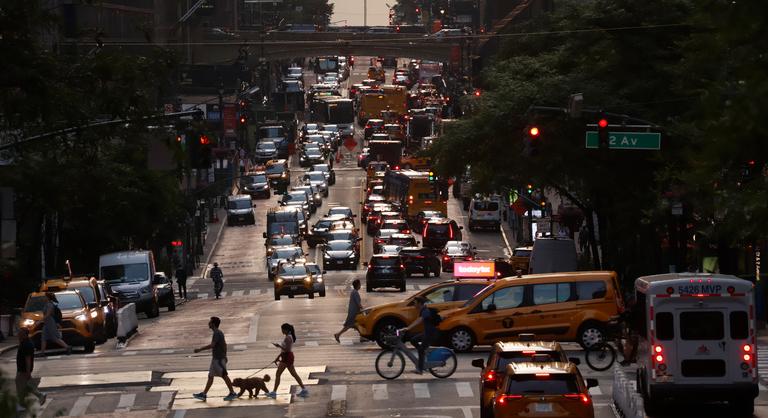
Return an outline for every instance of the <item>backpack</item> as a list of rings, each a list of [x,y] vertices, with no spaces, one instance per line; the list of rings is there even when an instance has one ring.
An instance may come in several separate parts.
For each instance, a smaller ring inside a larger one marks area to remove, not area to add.
[[[63,320],[63,316],[61,311],[57,304],[53,304],[53,315],[54,321],[58,324],[60,324]]]
[[[443,319],[436,308],[427,308],[430,314],[428,319],[431,324],[431,325],[436,326],[435,327],[441,323]]]

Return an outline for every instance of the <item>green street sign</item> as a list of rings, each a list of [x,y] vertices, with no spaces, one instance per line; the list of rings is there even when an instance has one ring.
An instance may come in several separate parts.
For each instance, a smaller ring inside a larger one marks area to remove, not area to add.
[[[609,131],[609,149],[616,149],[652,150],[660,150],[661,133],[635,132],[613,132]],[[586,131],[586,148],[598,149],[599,140],[597,131]]]

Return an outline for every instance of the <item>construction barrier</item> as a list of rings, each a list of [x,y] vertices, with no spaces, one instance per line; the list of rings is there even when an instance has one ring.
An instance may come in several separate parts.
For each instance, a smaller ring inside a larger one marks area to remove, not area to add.
[[[625,418],[645,418],[644,405],[642,395],[638,393],[636,381],[634,377],[629,378],[626,373],[618,368],[615,368],[613,378],[613,401],[619,413]]]
[[[135,303],[129,303],[117,311],[117,320],[118,324],[117,329],[117,335],[118,343],[125,343],[126,340],[138,330],[138,322]]]

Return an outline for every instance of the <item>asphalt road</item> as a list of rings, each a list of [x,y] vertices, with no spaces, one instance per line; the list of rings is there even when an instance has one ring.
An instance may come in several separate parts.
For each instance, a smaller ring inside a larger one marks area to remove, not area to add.
[[[266,276],[263,237],[266,210],[276,204],[274,198],[258,202],[256,226],[225,227],[211,259],[222,266],[226,280],[223,299],[213,300],[210,279],[198,280],[189,290],[198,297],[182,305],[174,312],[162,312],[158,319],[140,318],[139,332],[124,350],[116,350],[113,340],[99,347],[93,354],[56,355],[37,359],[35,374],[49,397],[39,416],[160,417],[314,417],[335,416],[358,417],[479,417],[478,370],[470,365],[471,359],[487,357],[487,347],[479,347],[472,353],[460,354],[457,372],[447,380],[413,374],[409,365],[401,377],[392,381],[384,381],[375,373],[374,362],[380,350],[374,343],[359,341],[354,330],[345,334],[340,345],[332,338],[346,316],[348,293],[352,279],[365,277],[363,270],[326,273],[327,297],[310,300],[305,296],[274,301],[271,283]],[[229,370],[232,377],[269,374],[274,378],[275,369],[269,366],[279,352],[271,343],[281,341],[280,325],[287,321],[295,326],[298,339],[295,348],[297,371],[311,393],[306,399],[295,396],[299,386],[285,373],[276,401],[261,397],[223,402],[227,390],[220,379],[215,381],[207,402],[195,401],[190,395],[203,390],[211,353],[194,354],[192,350],[208,343],[211,335],[206,324],[210,316],[220,316],[229,347]],[[354,165],[360,144],[352,150],[342,149],[342,162],[336,165],[337,181],[317,213],[324,213],[332,206],[351,206],[358,214],[363,172]],[[615,417],[611,405],[612,371],[596,373],[581,365],[583,376],[597,378],[601,386],[591,389],[597,418]],[[434,282],[447,279],[445,274],[441,279],[409,278],[406,294],[393,291],[361,292],[364,306],[399,300]],[[477,246],[483,257],[503,256],[508,249],[500,232],[470,232],[465,228],[465,238]],[[727,416],[727,411],[717,407],[693,408],[671,408],[668,416]],[[449,203],[449,216],[465,226],[466,217],[455,199]],[[768,417],[768,399],[762,386],[756,415]],[[13,370],[13,353],[6,353],[0,365],[5,372]],[[351,83],[363,78],[364,58],[360,56]],[[370,237],[365,236],[363,260],[372,253]],[[572,357],[582,356],[577,346],[568,344]],[[315,250],[306,248],[312,259],[316,257]]]

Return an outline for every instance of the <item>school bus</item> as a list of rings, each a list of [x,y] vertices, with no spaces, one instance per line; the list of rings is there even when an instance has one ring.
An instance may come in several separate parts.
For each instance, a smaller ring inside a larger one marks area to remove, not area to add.
[[[409,170],[388,170],[384,177],[384,196],[389,200],[400,204],[404,216],[410,220],[414,220],[419,212],[429,210],[447,213],[447,193],[442,192],[439,182],[429,180],[429,172]]]

